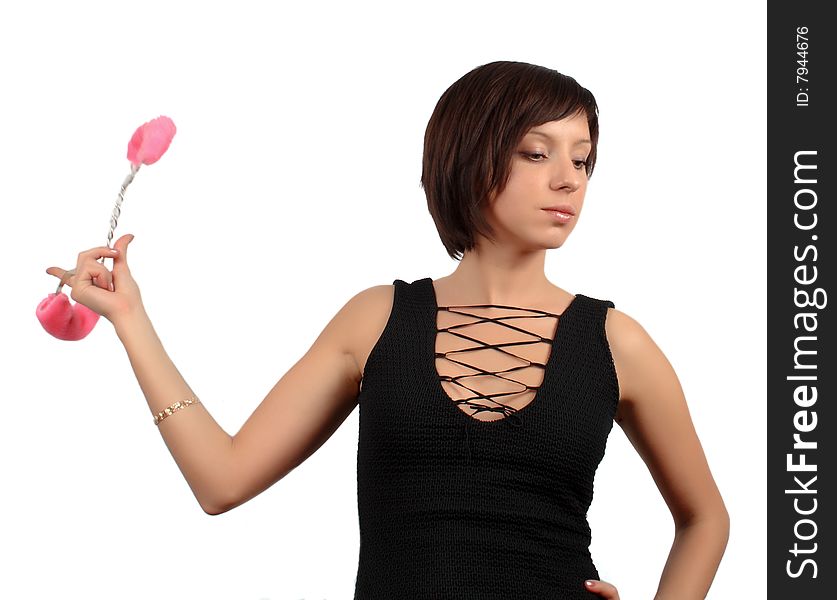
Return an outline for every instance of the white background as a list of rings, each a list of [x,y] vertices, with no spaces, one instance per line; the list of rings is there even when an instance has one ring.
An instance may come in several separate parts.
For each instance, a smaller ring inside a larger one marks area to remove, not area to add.
[[[359,542],[356,500],[357,409],[313,457],[261,495],[221,517],[204,515],[160,437],[122,346],[106,319],[82,342],[63,342],[46,334],[34,316],[36,306],[57,284],[47,266],[74,267],[77,252],[105,244],[111,211],[128,168],[126,145],[136,126],[161,114],[172,117],[179,131],[161,161],[142,168],[127,192],[115,237],[134,232],[128,259],[153,323],[177,367],[222,427],[233,435],[283,374],[301,357],[338,309],[353,295],[369,286],[447,275],[456,267],[439,240],[419,184],[424,129],[438,99],[448,86],[477,65],[500,59],[537,63],[573,76],[597,97],[601,116],[599,156],[581,219],[565,246],[547,254],[547,277],[568,291],[611,300],[645,327],[675,367],[714,475],[732,516],[731,539],[708,598],[765,597],[765,495],[765,7],[759,2],[508,3],[474,2],[373,3],[163,2],[29,2],[0,8],[0,201],[0,244],[4,260],[0,396],[3,400],[0,596],[19,598],[349,599],[353,592]],[[673,538],[672,518],[643,462],[615,424],[597,478],[591,511],[592,555],[602,578],[617,585],[624,600],[652,599]]]

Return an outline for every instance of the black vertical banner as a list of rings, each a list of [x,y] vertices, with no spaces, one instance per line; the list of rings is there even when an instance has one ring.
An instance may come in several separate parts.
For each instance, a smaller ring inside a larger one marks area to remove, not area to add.
[[[768,599],[837,598],[837,545],[835,489],[837,454],[837,428],[835,421],[837,366],[835,343],[837,332],[828,299],[833,287],[837,257],[833,236],[837,235],[834,154],[837,104],[835,97],[837,24],[826,16],[827,3],[785,1],[768,4],[767,59],[768,102],[767,263],[767,341],[768,546],[767,553]]]

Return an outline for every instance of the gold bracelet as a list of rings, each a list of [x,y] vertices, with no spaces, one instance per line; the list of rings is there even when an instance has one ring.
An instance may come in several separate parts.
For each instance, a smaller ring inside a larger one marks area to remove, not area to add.
[[[200,403],[199,399],[193,395],[193,396],[184,401],[177,401],[165,409],[154,416],[154,424],[157,425],[164,419],[179,410],[193,404]]]

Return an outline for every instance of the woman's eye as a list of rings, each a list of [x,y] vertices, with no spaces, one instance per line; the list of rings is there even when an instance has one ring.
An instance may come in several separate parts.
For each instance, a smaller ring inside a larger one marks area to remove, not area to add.
[[[523,155],[530,159],[533,162],[544,162],[541,159],[549,158],[545,154],[538,152],[528,153],[524,152]],[[573,160],[574,167],[578,170],[586,169],[588,162],[586,159],[580,159],[578,160]]]

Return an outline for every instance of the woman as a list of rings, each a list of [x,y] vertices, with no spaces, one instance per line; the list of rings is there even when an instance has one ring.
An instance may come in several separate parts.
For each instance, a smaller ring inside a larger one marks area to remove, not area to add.
[[[705,598],[728,541],[729,519],[692,424],[676,374],[647,332],[611,302],[565,291],[549,282],[544,274],[545,250],[561,247],[577,223],[596,158],[598,119],[595,97],[573,79],[549,69],[520,62],[499,61],[480,66],[457,81],[441,96],[426,130],[422,179],[430,211],[447,252],[461,263],[450,276],[371,287],[354,296],[336,314],[304,356],[278,382],[234,437],[222,430],[192,392],[167,355],[152,326],[126,259],[130,235],[122,236],[112,249],[99,247],[80,253],[74,274],[53,266],[46,271],[72,287],[72,298],[110,319],[124,346],[162,436],[204,511],[213,516],[237,507],[277,482],[317,450],[359,405],[358,494],[361,540],[355,598],[620,598],[615,586],[600,579],[589,552],[590,530],[585,516],[592,499],[593,479],[614,420],[618,423],[648,466],[674,518],[676,534],[656,598]],[[114,258],[112,273],[96,260],[102,256]]]

